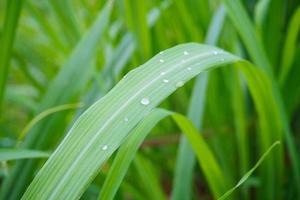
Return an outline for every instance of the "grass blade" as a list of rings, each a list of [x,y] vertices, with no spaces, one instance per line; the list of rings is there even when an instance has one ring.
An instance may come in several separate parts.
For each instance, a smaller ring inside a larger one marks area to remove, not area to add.
[[[24,195],[23,199],[39,198],[40,199],[74,199],[79,198],[86,188],[96,175],[102,165],[122,143],[124,139],[128,134],[144,117],[150,113],[152,109],[184,83],[203,71],[213,68],[222,64],[228,64],[239,60],[239,58],[211,46],[189,43],[187,44],[179,45],[155,56],[143,65],[127,74],[109,93],[94,104],[83,114],[79,118],[65,138],[46,163],[30,185]],[[250,88],[254,93],[254,98],[257,102],[259,113],[262,118],[261,124],[266,132],[270,131],[274,133],[274,138],[278,138],[280,134],[276,130],[280,124],[278,120],[278,114],[272,96],[271,84],[262,73],[247,63],[242,69],[248,79]],[[214,181],[212,188],[215,196],[221,195],[221,189],[224,193],[223,185],[220,180],[215,180],[216,176],[220,177],[220,172],[213,164],[212,168],[205,166],[206,170],[213,170],[213,174],[208,178],[210,182]],[[180,127],[184,128],[185,133],[196,132],[189,126],[191,122],[184,122],[179,116],[181,123]],[[194,134],[188,137],[191,137],[192,146],[202,142],[194,137],[201,137]],[[211,155],[203,146],[204,155]],[[262,122],[272,122],[270,125]],[[266,143],[273,138],[267,138]],[[200,151],[196,155],[203,155]],[[168,80],[167,84],[164,80]]]
[[[140,55],[143,60],[147,59],[151,56],[152,52],[152,47],[150,31],[149,31],[147,23],[147,9],[145,4],[141,1],[139,1],[125,0],[124,2],[125,16],[127,24],[130,29],[135,35],[140,45],[138,48],[140,52]]]
[[[279,75],[279,83],[282,87],[290,71],[295,54],[296,48],[296,44],[297,38],[299,34],[300,28],[300,7],[298,7],[293,16],[288,27],[287,35],[283,50],[281,67],[279,68],[281,69]]]
[[[81,103],[76,103],[78,104],[67,104],[54,107],[46,110],[42,112],[32,119],[23,129],[20,134],[18,138],[19,141],[23,140],[23,139],[32,127],[40,121],[46,117],[54,113],[56,113],[62,111],[71,109],[75,109],[79,108],[83,106]]]
[[[272,82],[272,86],[271,88],[274,92],[275,99],[279,109],[280,115],[281,120],[283,124],[283,131],[288,150],[291,157],[293,169],[294,177],[299,188],[300,186],[300,170],[299,163],[294,142],[293,140],[288,118],[279,89],[272,70],[265,52],[260,38],[256,34],[255,30],[251,21],[245,9],[239,0],[234,2],[229,0],[223,0],[227,11],[232,21],[244,42],[249,53],[256,65],[264,71]],[[279,185],[272,190],[263,190],[268,191],[270,196],[274,195],[275,193],[280,191],[279,189]],[[274,175],[269,178],[268,182],[274,183],[271,177],[279,177],[279,175]],[[283,161],[281,161],[278,164],[282,165]],[[273,187],[268,184],[263,184],[267,186]],[[267,148],[265,146],[263,149]],[[277,183],[279,181],[274,181]],[[278,194],[274,196],[279,196]]]
[[[258,67],[262,68],[268,74],[272,74],[271,67],[264,50],[261,42],[260,39],[255,31],[254,27],[246,11],[242,5],[240,0],[239,0],[235,2],[228,0],[223,0],[226,9],[228,14],[230,17],[237,30],[240,34],[243,40],[246,45],[248,51],[254,61]]]
[[[145,138],[149,133],[152,128],[162,119],[166,117],[169,113],[159,109],[154,109],[151,113],[144,118],[132,132],[126,140],[121,146],[117,154],[106,178],[98,199],[101,200],[112,200],[114,197],[128,169],[130,164],[134,158],[135,155],[140,145],[141,145]]]
[[[200,166],[206,178],[214,197],[216,198],[220,196],[224,192],[228,186],[228,184],[224,175],[221,170],[221,169],[208,145],[206,143],[201,135],[193,125],[193,123],[183,116],[184,115],[175,114],[172,116],[176,123],[185,134],[195,153],[197,157]]]
[[[39,158],[46,158],[50,156],[50,153],[45,152],[41,151],[32,150],[24,149],[0,149],[0,161],[4,161],[22,159]]]
[[[232,91],[232,98],[233,103],[232,103],[234,118],[234,122],[237,141],[238,151],[239,162],[240,172],[239,174],[240,176],[247,172],[249,168],[249,145],[248,143],[249,139],[247,127],[248,123],[246,115],[246,109],[244,92],[242,87],[243,87],[239,71],[237,69],[233,69],[232,73],[232,83],[231,87]],[[242,194],[244,199],[246,200],[248,196],[248,189],[246,188],[242,188]]]
[[[37,110],[37,114],[55,106],[64,104],[68,104],[75,98],[76,98],[85,87],[87,83],[90,79],[93,68],[90,64],[96,53],[97,45],[101,38],[109,22],[110,14],[112,9],[112,5],[109,1],[100,13],[94,23],[89,30],[82,38],[71,54],[69,58],[63,66],[61,70],[50,84],[46,93],[43,97]],[[49,138],[60,137],[60,136],[54,134],[62,134],[66,126],[61,124],[67,113],[55,113],[48,121],[43,121],[30,130],[21,146],[24,148],[35,149],[45,149],[50,146],[49,142]],[[20,198],[27,185],[28,185],[35,170],[37,165],[37,161],[19,161],[16,165],[11,176],[4,181],[0,197],[6,200]],[[56,132],[52,133],[54,129]]]
[[[6,80],[8,75],[9,69],[10,58],[12,51],[13,43],[15,38],[17,26],[21,10],[23,4],[23,0],[7,0],[7,7],[5,19],[1,35],[1,40],[0,38],[1,43],[0,58],[0,107],[2,104],[3,98],[5,90]]]
[[[219,198],[218,199],[218,200],[222,200],[225,199],[231,194],[241,185],[249,178],[252,174],[260,165],[265,159],[268,155],[276,146],[280,144],[280,142],[278,141],[274,143],[267,149],[267,150],[260,158],[254,166],[246,173],[234,187],[229,190],[223,195]]]
[[[185,136],[182,136],[180,141],[178,153],[176,162],[175,177],[173,183],[172,200],[178,200],[191,199],[192,179],[193,171],[195,163],[195,157],[191,147],[187,140]],[[196,79],[191,98],[188,112],[188,116],[192,121],[195,126],[199,130],[201,129],[203,116],[205,105],[206,92],[207,84],[209,77],[209,72],[201,73]],[[206,43],[212,45],[216,44],[222,29],[225,16],[225,10],[223,6],[220,6],[211,22],[207,35],[206,39]]]
[[[172,48],[156,56],[140,67],[132,71],[111,90],[108,94],[93,105],[79,118],[63,141],[46,163],[29,187],[23,197],[25,199],[39,197],[39,199],[73,199],[79,197],[91,181],[103,163],[119,146],[130,130],[161,101],[185,82],[202,71],[222,64],[226,64],[238,60],[238,58],[234,56],[209,46],[190,43]],[[166,85],[163,81],[163,78],[172,77]],[[126,116],[129,120],[128,124],[123,121]],[[192,70],[186,70],[189,65]],[[118,133],[117,135],[108,133]],[[114,98],[117,94],[118,98]],[[88,130],[85,126],[89,126]]]
[[[166,200],[165,194],[163,192],[160,185],[159,178],[160,177],[155,170],[154,166],[144,157],[139,154],[137,154],[134,159],[133,164],[138,176],[138,183],[143,193],[143,195],[145,199]]]
[[[215,197],[220,196],[226,189],[226,182],[219,166],[214,156],[202,137],[189,119],[184,116],[167,110],[159,109],[154,109],[133,131],[121,147],[115,159],[111,169],[107,177],[100,194],[99,199],[109,200],[113,198],[121,182],[125,175],[134,156],[142,142],[146,136],[155,125],[161,120],[166,117],[171,115],[178,126],[181,130],[187,137],[189,142],[192,146],[193,150],[196,154],[201,167],[204,173],[208,180],[210,186],[213,192]]]
[[[53,8],[55,12],[57,20],[60,24],[61,28],[61,30],[64,30],[62,34],[65,34],[65,38],[68,40],[72,47],[75,44],[80,37],[80,29],[76,21],[76,20],[73,9],[72,8],[71,2],[67,0],[54,0],[49,2]]]

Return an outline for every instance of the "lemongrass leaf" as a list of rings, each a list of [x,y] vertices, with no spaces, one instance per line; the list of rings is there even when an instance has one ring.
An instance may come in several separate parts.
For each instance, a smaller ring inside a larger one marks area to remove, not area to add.
[[[1,148],[0,151],[0,161],[4,161],[22,159],[40,158],[46,158],[50,156],[50,153],[45,152],[36,150],[20,149],[5,149]]]
[[[98,170],[103,164],[122,143],[131,130],[163,100],[178,88],[183,86],[184,83],[203,71],[222,65],[240,61],[238,57],[214,47],[192,43],[187,43],[164,51],[155,56],[143,65],[128,73],[109,93],[94,104],[84,113],[78,119],[65,138],[46,163],[37,175],[24,194],[23,199],[28,199],[37,197],[41,199],[74,199],[79,198],[89,184],[97,174]],[[255,100],[259,113],[262,117],[261,125],[268,131],[273,131],[277,129],[280,124],[278,116],[278,111],[274,106],[274,100],[272,96],[271,84],[262,72],[258,71],[246,62],[241,69],[246,77]],[[217,167],[208,168],[204,166],[206,170],[213,172],[208,178],[209,183],[215,182],[216,177],[221,175]],[[226,186],[220,181],[211,186],[213,193],[217,197]],[[262,122],[267,119],[273,122],[272,126]],[[194,143],[204,143],[191,136]],[[267,138],[266,142],[270,142],[273,138]],[[280,135],[274,135],[274,139],[280,137]],[[192,131],[188,127],[185,132]],[[206,154],[210,155],[209,151],[205,150]],[[186,121],[185,126],[190,125]],[[202,155],[201,152],[195,155]]]
[[[38,195],[40,199],[71,199],[78,198],[91,181],[105,161],[119,146],[132,128],[157,105],[170,94],[180,87],[187,81],[202,71],[215,67],[221,64],[227,64],[240,59],[219,49],[208,46],[191,43],[174,47],[159,54],[140,67],[132,71],[113,88],[106,96],[102,98],[93,105],[79,118],[63,141],[43,167],[30,185],[23,197],[23,199],[33,198]],[[52,165],[59,166],[60,170],[53,174],[55,169]],[[168,79],[168,83],[164,83],[164,79]],[[123,120],[128,117],[128,122]],[[88,123],[89,128],[85,129]],[[67,159],[64,155],[68,155]]]
[[[51,82],[38,107],[36,113],[37,114],[57,105],[67,104],[71,103],[74,98],[78,97],[90,79],[93,68],[90,62],[95,56],[97,49],[97,45],[101,38],[109,22],[112,5],[110,0],[99,13],[93,24],[82,37],[58,73]],[[66,117],[66,113],[56,113],[48,120],[37,124],[34,128],[29,131],[21,146],[22,148],[35,149],[44,149],[49,148],[51,140],[54,136],[59,137],[65,129],[66,123],[62,127],[62,122]],[[19,199],[30,182],[32,176],[35,171],[38,164],[35,160],[23,160],[17,162],[10,176],[5,179],[2,186],[0,194],[0,198],[7,199]],[[14,183],[18,181],[18,185]],[[57,130],[54,133],[53,130]]]
[[[192,181],[192,177],[195,163],[195,157],[191,147],[187,140],[185,136],[183,135],[180,140],[179,149],[176,162],[175,175],[173,183],[172,200],[182,200],[191,198]],[[195,126],[199,130],[201,129],[205,106],[206,98],[206,92],[209,76],[209,72],[205,72],[198,75],[196,79],[189,105],[187,115],[192,121]],[[220,34],[222,29],[225,16],[225,10],[223,6],[220,6],[216,12],[209,27],[206,37],[205,42],[208,44],[213,45],[217,43]]]
[[[23,4],[23,0],[9,0],[11,1],[7,1],[7,6],[5,19],[3,27],[1,31],[1,36],[0,40],[1,44],[0,55],[0,107],[2,104],[3,98],[6,84],[6,80],[8,75],[9,69],[9,63],[13,45],[16,33],[16,31],[21,10]]]
[[[240,186],[249,178],[252,174],[261,164],[266,158],[269,154],[276,146],[280,144],[280,142],[278,141],[274,143],[267,149],[267,150],[260,158],[252,168],[242,177],[236,185],[229,190],[223,195],[219,198],[218,199],[218,200],[222,200],[227,198],[229,196]]]
[[[51,108],[48,109],[42,112],[32,119],[23,129],[20,133],[18,139],[19,140],[23,140],[23,139],[31,128],[40,121],[46,117],[54,113],[56,113],[62,111],[71,109],[75,109],[79,108],[83,106],[83,104],[79,103],[75,103],[77,104],[67,104],[58,106]]]
[[[239,0],[234,2],[229,0],[223,0],[226,9],[237,31],[240,35],[250,55],[257,67],[261,68],[268,76],[272,83],[271,90],[273,90],[276,101],[280,114],[280,121],[282,122],[283,130],[284,135],[288,150],[291,157],[292,164],[294,177],[299,188],[300,186],[300,182],[299,161],[298,161],[296,148],[294,143],[288,118],[286,111],[280,92],[278,85],[276,81],[270,64],[267,57],[260,37],[256,33],[253,25],[245,9]],[[279,192],[280,185],[279,181],[275,181],[277,188],[274,188],[271,184],[275,185],[272,177],[279,177],[280,171],[277,171],[278,175],[273,174],[268,176],[268,183],[264,184],[268,187],[272,187],[275,189],[267,189],[269,196],[280,196],[274,193]],[[278,166],[283,164],[282,160],[277,163],[278,168],[283,168]],[[269,173],[273,170],[265,170]],[[266,143],[264,148],[261,149],[266,149]],[[267,137],[272,137],[271,135]],[[262,179],[265,180],[265,178]]]
[[[286,41],[285,41],[283,50],[281,68],[280,66],[279,82],[280,86],[282,86],[286,79],[290,71],[295,54],[296,48],[296,42],[299,35],[300,29],[300,7],[298,7],[298,8],[295,12],[290,22],[287,33]]]
[[[109,200],[113,199],[128,169],[130,164],[134,158],[135,155],[139,147],[152,128],[162,119],[169,114],[163,110],[158,109],[154,109],[151,113],[144,118],[130,134],[129,136],[120,147],[108,174],[102,187],[100,194],[98,198],[100,200]]]

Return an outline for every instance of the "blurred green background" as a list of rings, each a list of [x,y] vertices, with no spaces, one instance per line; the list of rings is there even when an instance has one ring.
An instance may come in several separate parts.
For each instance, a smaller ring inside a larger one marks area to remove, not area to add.
[[[94,102],[103,96],[129,71],[142,64],[160,51],[182,43],[191,42],[205,43],[216,46],[240,56],[252,62],[266,73],[269,80],[273,83],[280,114],[286,121],[281,123],[284,128],[277,130],[277,122],[268,121],[263,114],[258,114],[244,79],[236,68],[228,67],[212,70],[201,78],[202,82],[195,92],[195,81],[191,81],[177,91],[162,103],[162,107],[184,114],[191,118],[211,148],[226,176],[227,181],[234,184],[252,167],[266,149],[262,142],[264,135],[261,123],[270,125],[269,135],[277,131],[282,133],[281,143],[282,157],[278,162],[271,162],[275,166],[273,171],[265,171],[264,165],[239,189],[228,199],[299,199],[300,121],[300,0],[118,0],[112,1],[112,12],[102,21],[96,21],[107,1],[98,0],[0,0],[0,28],[1,33],[0,48],[0,148],[25,148],[52,152],[81,113]],[[214,199],[209,187],[200,168],[192,163],[180,163],[179,147],[183,142],[180,131],[170,119],[165,119],[154,128],[144,142],[128,171],[115,199]],[[15,161],[1,161],[1,199],[20,199],[25,190],[46,159],[42,159]],[[86,199],[96,199],[113,159],[110,159],[100,173],[81,198]],[[94,24],[103,29],[95,33],[94,40],[86,45],[81,44],[85,35]],[[41,114],[46,115],[31,126],[30,121]],[[184,174],[175,173],[180,165],[187,167]],[[197,110],[191,104],[193,94],[197,99]],[[192,117],[194,110],[196,117]]]

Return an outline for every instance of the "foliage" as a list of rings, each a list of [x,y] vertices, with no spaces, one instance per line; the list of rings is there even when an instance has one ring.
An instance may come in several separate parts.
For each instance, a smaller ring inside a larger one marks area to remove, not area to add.
[[[1,177],[0,200],[29,199],[168,199],[179,200],[202,199],[299,199],[300,176],[299,153],[300,121],[300,84],[299,80],[300,48],[300,2],[279,0],[156,0],[152,1],[120,0],[51,0],[47,1],[27,0],[6,0],[0,2],[0,107],[0,137]]]

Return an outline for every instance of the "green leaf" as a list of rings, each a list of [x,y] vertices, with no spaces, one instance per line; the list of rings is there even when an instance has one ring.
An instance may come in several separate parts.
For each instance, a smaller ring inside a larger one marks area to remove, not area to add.
[[[192,43],[188,43],[174,47],[158,54],[140,67],[135,69],[130,72],[105,96],[92,105],[85,113],[81,115],[62,142],[49,159],[37,175],[24,194],[23,199],[39,198],[40,199],[78,199],[91,182],[103,164],[122,143],[131,130],[146,116],[150,113],[152,109],[184,83],[203,71],[234,62],[239,61],[239,58],[214,47]],[[264,131],[262,136],[269,136],[271,132],[275,135],[271,138],[266,137],[264,141],[268,144],[273,140],[281,137],[276,129],[280,129],[280,122],[278,119],[279,111],[276,109],[271,89],[271,84],[261,71],[257,70],[246,62],[241,69],[245,75],[257,106],[261,120],[261,124]],[[217,178],[221,173],[217,166],[213,164],[211,168],[204,166],[205,170],[210,170],[212,174],[206,177],[216,198],[223,190],[224,186],[223,180],[219,180],[215,183]],[[199,137],[194,135],[187,136],[191,138],[192,147],[203,142]],[[204,145],[200,145],[205,149],[195,154],[198,156],[211,155]],[[189,127],[189,122],[184,122],[182,125],[186,133],[196,131]],[[269,164],[276,163],[276,158],[275,161],[271,160]],[[280,151],[278,154],[280,160]]]
[[[127,25],[129,28],[134,34],[137,40],[139,45],[138,47],[141,58],[145,60],[146,59],[150,57],[152,53],[151,52],[152,44],[151,40],[150,33],[147,22],[147,8],[145,3],[141,1],[140,1],[127,0],[123,1],[124,5],[125,13],[124,12]]]
[[[100,200],[109,200],[113,199],[128,169],[130,164],[134,158],[135,155],[138,150],[139,146],[141,145],[145,138],[157,123],[162,119],[166,117],[169,113],[161,109],[154,109],[150,114],[145,117],[129,135],[121,146],[115,158],[103,185],[100,194],[98,198]]]
[[[166,200],[165,194],[163,192],[162,188],[160,184],[160,177],[155,170],[155,166],[147,159],[138,153],[135,157],[133,162],[134,168],[137,174],[137,182],[140,186],[140,189],[145,199],[147,199]]]
[[[299,6],[293,15],[288,27],[287,36],[285,41],[283,50],[281,68],[280,66],[279,83],[282,87],[290,71],[293,61],[296,49],[296,44],[300,29],[300,8]]]
[[[105,161],[119,146],[132,128],[157,105],[170,94],[187,81],[202,71],[215,67],[221,64],[227,64],[239,60],[239,58],[213,47],[191,43],[191,44],[180,45],[171,49],[167,50],[151,59],[146,63],[140,67],[132,71],[113,88],[106,96],[102,98],[93,105],[79,118],[63,141],[59,146],[40,171],[31,184],[24,195],[23,199],[39,197],[39,199],[74,199],[80,196],[96,174]],[[127,116],[128,122],[124,121]],[[59,168],[59,172],[55,170]]]
[[[21,10],[23,4],[23,0],[8,0],[6,1],[7,5],[6,14],[4,24],[1,32],[1,36],[0,40],[1,44],[0,55],[0,107],[2,104],[3,98],[5,90],[7,75],[8,77],[10,62],[10,58],[15,37],[19,18]]]
[[[67,104],[58,106],[51,108],[48,109],[42,112],[32,119],[23,129],[20,134],[18,138],[19,141],[23,139],[31,128],[40,121],[46,117],[52,114],[62,111],[66,110],[79,108],[83,106],[83,104],[79,103],[75,103],[77,104]]]
[[[39,158],[46,158],[50,156],[50,153],[45,152],[41,151],[24,149],[0,149],[0,161],[14,160],[21,159]]]
[[[293,169],[294,178],[299,188],[300,186],[300,178],[299,163],[296,150],[289,123],[288,117],[286,113],[286,109],[283,102],[278,85],[275,79],[272,69],[265,52],[261,39],[257,34],[251,21],[245,9],[240,1],[223,0],[224,4],[229,16],[237,31],[240,35],[250,55],[257,67],[263,70],[270,80],[271,80],[272,84],[270,89],[273,90],[274,95],[276,102],[278,108],[280,113],[280,120],[283,126],[283,132],[291,160]],[[280,192],[281,184],[279,181],[274,181],[272,177],[276,177],[279,179],[281,173],[279,170],[277,175],[269,176],[268,180],[263,179],[263,183],[264,181],[266,186],[274,189],[267,189],[263,191],[265,195],[270,197],[264,197],[267,198],[274,198],[270,196],[274,196],[279,197],[280,195],[276,195],[277,192]],[[282,168],[283,160],[276,164],[278,168]],[[267,173],[261,173],[264,174],[271,173],[272,170],[265,169]],[[263,146],[262,151],[267,148],[266,143]],[[274,183],[278,184],[274,187],[273,187]]]
[[[190,121],[182,115],[175,114],[171,117],[173,117],[177,124],[180,128],[185,134],[187,138],[189,143],[191,144],[192,148],[196,155],[200,166],[206,178],[214,197],[216,198],[222,194],[227,189],[228,185],[226,178],[222,172],[220,167],[215,157],[209,147],[204,140],[201,134],[198,134],[197,130],[193,125],[191,121]]]
[[[273,143],[267,150],[260,158],[254,166],[246,173],[234,187],[229,190],[223,195],[219,198],[218,199],[218,200],[222,200],[225,199],[231,194],[240,186],[251,176],[254,171],[258,168],[268,155],[276,146],[280,144],[280,142],[278,141],[274,143]]]
[[[93,71],[93,65],[90,64],[96,54],[97,46],[109,22],[110,15],[112,8],[111,2],[108,2],[104,8],[100,11],[95,21],[87,32],[83,36],[57,75],[50,84],[47,91],[44,95],[37,110],[36,115],[48,109],[58,105],[69,104],[77,98],[84,88],[90,79]],[[51,144],[53,137],[60,137],[64,130],[66,125],[62,123],[66,117],[66,113],[57,113],[52,115],[49,120],[43,121],[35,126],[28,133],[23,143],[21,144],[22,148],[35,149],[47,149]],[[33,160],[28,161],[20,161],[16,163],[11,175],[5,180],[1,189],[0,197],[5,200],[12,199],[17,199],[21,197],[25,188],[29,183],[38,163]],[[53,130],[57,130],[54,133]]]
[[[255,21],[257,28],[258,26],[259,31],[262,31],[262,28],[267,16],[268,11],[271,0],[261,0],[257,2],[255,8]]]
[[[129,167],[129,166],[135,155],[139,147],[143,141],[146,136],[150,131],[159,121],[168,116],[172,116],[177,125],[186,136],[188,141],[196,155],[199,162],[201,168],[207,179],[212,190],[216,197],[220,196],[226,189],[227,184],[223,174],[216,160],[209,147],[204,140],[192,123],[189,119],[182,115],[167,110],[159,109],[154,109],[151,113],[144,118],[133,131],[126,140],[119,150],[117,155],[114,160],[113,164],[106,179],[100,194],[99,199],[103,199],[108,200],[113,199],[116,192]]]
[[[208,180],[210,186],[216,195],[214,196],[219,199],[224,199],[227,197],[242,184],[244,183],[270,152],[280,142],[276,142],[270,147],[266,151],[259,160],[241,179],[237,184],[223,195],[220,195],[226,190],[225,186],[229,184],[225,180],[224,176],[215,158],[210,149],[205,142],[201,135],[199,135],[196,128],[189,119],[182,115],[167,110],[159,109],[154,109],[150,114],[143,119],[133,131],[126,140],[119,150],[103,186],[100,193],[99,200],[103,199],[108,200],[113,199],[115,194],[121,183],[137,151],[139,146],[141,145],[146,136],[157,123],[164,118],[171,115],[176,123],[184,134],[187,136],[189,144],[191,144],[196,155],[202,170]]]
[[[191,146],[186,139],[187,138],[183,135],[180,140],[179,149],[177,157],[176,164],[175,175],[173,183],[172,200],[178,200],[191,199],[192,181],[193,173],[195,162],[195,157],[193,152]],[[192,121],[195,126],[200,131],[202,127],[202,122],[204,113],[206,98],[206,93],[207,85],[209,77],[209,72],[199,74],[196,79],[188,109],[188,116]],[[208,44],[213,45],[217,43],[220,34],[222,29],[225,16],[225,10],[223,6],[220,6],[216,12],[212,20],[207,33],[205,41]]]

